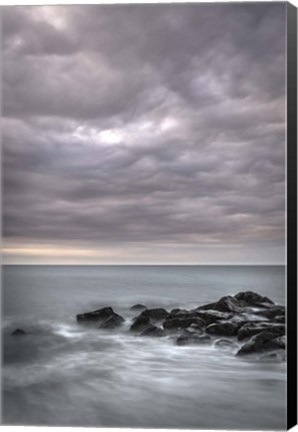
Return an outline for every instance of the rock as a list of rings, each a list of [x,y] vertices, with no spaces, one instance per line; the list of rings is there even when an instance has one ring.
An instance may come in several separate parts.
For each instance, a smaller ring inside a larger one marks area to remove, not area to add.
[[[273,320],[278,316],[285,316],[285,308],[284,306],[276,305],[266,309],[255,312],[256,315],[260,315],[272,320]]]
[[[282,336],[280,336],[275,339],[276,341],[279,345],[281,349],[286,349],[286,336],[284,335]]]
[[[176,344],[179,345],[186,345],[201,344],[210,343],[212,339],[209,335],[205,334],[195,333],[186,331],[176,339]]]
[[[148,328],[143,332],[142,332],[141,336],[159,337],[164,336],[164,330],[160,328],[155,326],[152,326]]]
[[[201,328],[205,326],[205,322],[196,315],[197,314],[187,313],[183,312],[176,315],[171,318],[168,318],[164,321],[163,325],[164,329],[170,330],[173,329],[187,328],[191,326],[192,325],[196,325],[197,328]]]
[[[76,315],[77,321],[86,321],[84,322],[93,321],[102,321],[107,319],[116,314],[112,308],[113,307],[105,307],[101,309],[99,309],[94,311]]]
[[[223,321],[218,323],[210,324],[206,329],[206,333],[213,335],[226,336],[234,336],[237,334],[238,330],[241,325],[241,323],[234,322],[228,321]]]
[[[99,328],[108,329],[112,329],[121,326],[125,320],[124,319],[123,317],[117,314],[111,316],[101,324]]]
[[[233,297],[238,301],[241,302],[243,306],[253,306],[257,307],[259,306],[263,307],[266,306],[270,307],[270,305],[274,305],[274,302],[267,297],[261,296],[260,294],[250,291],[246,291],[244,292],[240,292]]]
[[[142,316],[142,313],[141,315],[137,317],[133,323],[130,328],[131,331],[143,331],[150,327],[152,327],[152,323],[149,317],[147,316]]]
[[[274,322],[277,323],[284,323],[285,325],[285,316],[279,315],[275,317],[274,318]]]
[[[262,361],[269,362],[267,361],[276,362],[282,362],[286,361],[286,354],[284,350],[280,350],[264,354],[260,356],[260,360]]]
[[[239,348],[239,345],[233,341],[229,339],[220,339],[216,341],[215,341],[214,345],[217,347],[224,348]]]
[[[282,324],[267,322],[249,322],[245,324],[238,330],[238,340],[240,341],[244,339],[248,338],[265,330],[269,331],[275,334],[275,336],[281,336],[285,334],[285,326],[286,325]]]
[[[146,309],[146,306],[141,304],[137,304],[133,305],[130,309],[131,310],[137,310]]]
[[[222,312],[215,310],[202,310],[196,309],[196,315],[204,321],[206,325],[208,325],[221,320],[226,320],[230,319],[233,315],[232,313]]]
[[[156,321],[165,319],[169,314],[165,309],[161,308],[155,308],[153,309],[145,309],[139,316],[151,318],[152,320],[156,320]]]
[[[22,336],[27,334],[24,330],[17,328],[19,329],[14,330],[11,334],[13,336]]]
[[[285,339],[278,337],[272,332],[266,330],[253,336],[248,342],[243,345],[237,353],[237,356],[247,355],[248,354],[261,353],[265,351],[272,351],[284,348],[285,344]]]
[[[198,307],[197,310],[214,310],[222,312],[239,313],[243,310],[243,306],[241,304],[238,300],[231,296],[225,296],[221,298],[216,302],[201,306]]]
[[[180,309],[181,308],[175,308],[171,310],[168,317],[171,317],[177,315],[178,313],[183,311],[184,312],[188,312],[188,311]]]

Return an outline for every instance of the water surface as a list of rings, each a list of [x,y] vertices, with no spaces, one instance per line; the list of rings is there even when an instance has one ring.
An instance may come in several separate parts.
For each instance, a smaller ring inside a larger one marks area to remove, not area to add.
[[[144,303],[149,307],[162,306],[169,310],[175,307],[192,308],[244,290],[254,290],[281,304],[285,304],[285,269],[281,266],[5,266],[3,272],[2,293],[3,301],[3,422],[7,424],[70,426],[231,429],[285,429],[285,364],[256,361],[235,357],[233,350],[223,350],[212,346],[176,346],[171,338],[154,339],[138,337],[128,331],[133,315],[129,308],[136,303]],[[128,320],[121,330],[105,331],[76,324],[76,314],[109,305]],[[10,333],[19,326],[29,333],[24,337],[11,337]]]

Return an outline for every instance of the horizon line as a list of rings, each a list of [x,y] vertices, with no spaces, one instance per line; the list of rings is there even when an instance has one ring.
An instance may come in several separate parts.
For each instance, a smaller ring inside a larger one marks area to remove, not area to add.
[[[202,264],[194,263],[183,264],[179,263],[143,263],[123,264],[119,263],[109,264],[85,264],[77,263],[79,264],[74,263],[70,264],[70,263],[59,264],[51,263],[2,263],[1,266],[95,266],[93,267],[102,266],[161,266],[286,266],[286,263],[200,263]]]

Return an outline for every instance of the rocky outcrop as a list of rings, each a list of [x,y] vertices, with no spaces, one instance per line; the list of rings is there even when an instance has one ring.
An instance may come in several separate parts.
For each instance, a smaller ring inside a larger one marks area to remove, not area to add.
[[[214,343],[214,347],[236,350],[238,356],[253,354],[266,359],[265,353],[270,358],[270,353],[285,351],[286,342],[285,333],[285,306],[275,305],[271,299],[252,291],[242,291],[233,296],[228,295],[220,298],[218,301],[199,306],[195,309],[189,310],[178,308],[173,309],[169,312],[163,308],[147,308],[142,304],[136,304],[129,309],[139,311],[139,315],[134,318],[129,330],[145,337],[157,337],[168,336],[167,340],[174,340],[177,345],[199,345],[209,343]],[[125,320],[110,307],[104,308],[77,315],[77,322],[94,322],[99,323],[99,329],[114,329],[122,326]],[[23,334],[21,329],[16,329],[15,334]],[[216,337],[223,337],[218,341]]]
[[[153,325],[149,317],[140,315],[134,321],[130,328],[131,331],[137,331],[142,332]]]
[[[151,309],[146,309],[138,316],[141,317],[147,317],[155,321],[157,321],[165,319],[169,314],[164,308],[155,308]]]
[[[76,317],[78,322],[84,322],[101,321],[106,320],[112,316],[116,315],[112,307],[105,307],[91,312],[87,312],[82,314],[78,314]]]
[[[141,310],[146,309],[146,306],[142,304],[137,304],[133,305],[130,309],[131,310]]]
[[[180,310],[178,311],[170,314],[164,322],[163,325],[164,329],[169,330],[177,329],[176,330],[183,328],[183,329],[187,328],[191,326],[195,326],[198,328],[203,328],[205,325],[205,321],[204,321],[199,317],[195,311],[190,311]]]
[[[277,337],[273,332],[265,330],[257,334],[251,338],[248,342],[243,345],[237,353],[237,356],[241,356],[250,354],[261,353],[267,351],[272,351],[285,348],[285,338],[281,337]]]
[[[234,322],[228,321],[222,321],[217,323],[211,324],[206,328],[206,333],[211,335],[222,336],[234,336],[237,334],[239,327],[243,324],[241,323]]]
[[[260,294],[250,291],[246,291],[244,292],[240,292],[233,297],[243,305],[241,306],[262,307],[269,307],[275,303],[267,297],[261,296]]]
[[[282,324],[267,322],[248,322],[241,327],[238,332],[238,340],[241,341],[245,339],[253,336],[265,330],[269,331],[277,336],[281,336],[285,334],[285,326],[286,325]]]
[[[208,325],[222,320],[227,320],[233,317],[233,313],[222,312],[215,310],[204,310],[196,309],[195,312],[196,312],[196,316],[203,320],[207,326]]]
[[[116,328],[122,325],[124,322],[125,321],[123,317],[117,314],[115,314],[111,316],[101,324],[99,328],[107,329],[111,329]]]
[[[285,306],[275,305],[265,310],[260,310],[255,312],[256,315],[258,315],[268,318],[266,319],[274,320],[278,317],[285,317]]]

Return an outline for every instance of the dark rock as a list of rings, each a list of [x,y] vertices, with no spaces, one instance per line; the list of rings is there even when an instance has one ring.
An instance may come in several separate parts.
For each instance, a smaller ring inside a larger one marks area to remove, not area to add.
[[[180,309],[181,308],[175,308],[171,310],[169,314],[169,317],[171,317],[184,310]],[[184,312],[187,312],[185,309]]]
[[[279,315],[274,317],[274,322],[277,323],[284,323],[285,325],[285,316]]]
[[[241,304],[238,300],[231,296],[225,296],[216,302],[201,306],[198,307],[197,310],[216,310],[222,312],[239,313],[243,310],[243,306]]]
[[[280,336],[275,339],[276,341],[279,345],[281,349],[286,349],[286,336],[284,335],[282,336]]]
[[[92,321],[102,321],[107,319],[115,314],[114,310],[110,307],[105,307],[101,309],[99,309],[94,311],[81,314],[78,314],[76,318],[77,318],[77,321],[87,321],[85,322]]]
[[[111,316],[101,324],[99,328],[108,329],[112,329],[121,326],[125,320],[124,319],[123,317],[117,314]]]
[[[152,326],[148,328],[143,332],[142,332],[141,336],[159,337],[164,336],[164,330],[160,328],[155,326]]]
[[[138,316],[141,317],[147,317],[153,319],[151,320],[156,320],[156,321],[165,319],[169,314],[165,309],[161,308],[155,308],[153,309],[146,309]]]
[[[17,328],[19,329],[14,330],[11,334],[11,335],[16,336],[22,336],[27,334],[24,330]]]
[[[268,361],[273,362],[282,362],[286,361],[286,354],[284,350],[279,350],[269,353],[263,354],[260,356],[260,360],[268,362]]]
[[[256,315],[260,315],[272,320],[273,320],[278,316],[285,316],[285,308],[284,306],[276,305],[266,309],[255,312]]]
[[[147,316],[142,316],[142,313],[141,315],[137,317],[133,323],[130,328],[131,331],[143,331],[152,326],[152,323],[149,317]]]
[[[202,310],[196,309],[196,316],[200,318],[204,321],[206,325],[208,325],[221,320],[226,320],[230,319],[233,315],[232,313],[222,312],[215,310]]]
[[[139,310],[146,309],[146,306],[141,304],[137,304],[133,305],[130,309],[131,310]]]
[[[176,344],[179,345],[186,345],[201,344],[210,343],[212,339],[209,335],[205,334],[195,333],[186,331],[176,339]]]
[[[163,325],[164,329],[170,330],[173,329],[186,328],[196,324],[197,328],[201,328],[205,326],[205,322],[201,319],[195,314],[189,313],[182,313],[180,314],[175,316],[171,318],[167,318],[164,322]]]
[[[266,322],[249,322],[245,324],[238,330],[238,340],[240,341],[244,339],[248,338],[265,330],[269,331],[275,334],[276,337],[281,336],[285,334],[285,325],[283,324],[274,323]]]
[[[238,301],[241,302],[243,306],[253,306],[257,307],[258,306],[263,306],[261,307],[267,306],[274,305],[274,302],[267,297],[261,296],[260,294],[250,291],[246,291],[244,292],[240,292],[233,297]]]
[[[216,341],[215,341],[214,345],[217,347],[224,348],[239,348],[239,345],[233,341],[229,339],[220,339]]]
[[[267,331],[263,331],[255,335],[246,343],[243,345],[237,353],[238,356],[257,353],[261,353],[265,351],[272,351],[280,349],[285,346],[285,339],[276,336],[273,332]]]
[[[213,335],[226,336],[234,336],[237,334],[239,327],[243,324],[241,323],[226,321],[227,322],[222,321],[217,323],[211,324],[206,328],[206,333]]]

